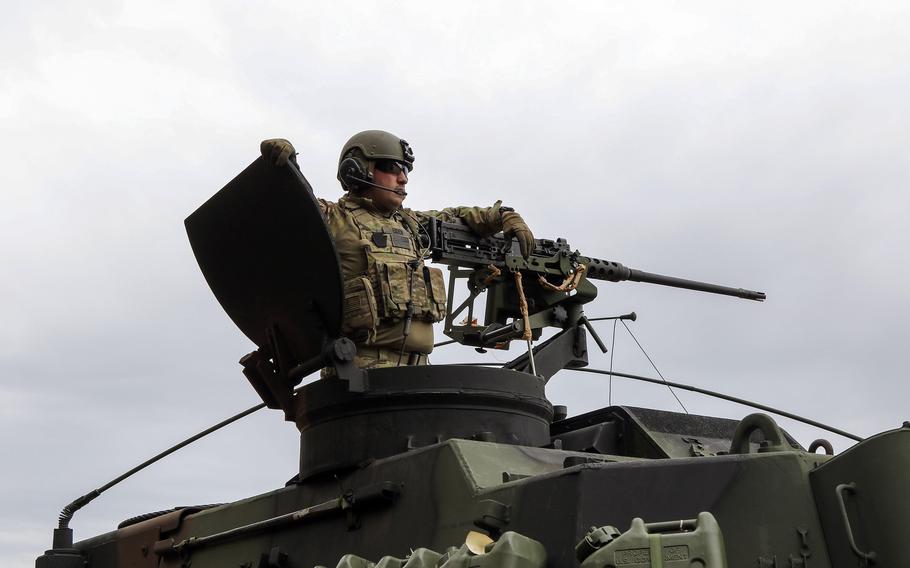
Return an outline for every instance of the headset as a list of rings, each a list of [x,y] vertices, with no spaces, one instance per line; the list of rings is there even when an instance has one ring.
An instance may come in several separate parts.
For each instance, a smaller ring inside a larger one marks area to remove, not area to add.
[[[407,196],[407,192],[402,189],[389,187],[377,184],[373,181],[373,177],[372,173],[364,169],[359,160],[354,157],[352,153],[343,159],[339,165],[338,176],[346,189],[353,189],[358,184],[362,184],[393,193],[403,197]]]

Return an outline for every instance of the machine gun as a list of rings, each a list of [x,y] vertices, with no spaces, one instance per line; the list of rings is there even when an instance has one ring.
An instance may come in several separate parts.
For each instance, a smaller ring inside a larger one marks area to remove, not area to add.
[[[765,300],[765,293],[645,272],[618,263],[585,256],[572,249],[565,239],[537,239],[527,260],[521,256],[517,243],[500,235],[480,237],[460,222],[445,222],[431,217],[424,225],[429,236],[429,252],[434,262],[448,265],[450,273],[444,333],[455,342],[476,347],[507,349],[511,340],[524,339],[529,347],[528,354],[513,361],[507,367],[531,372],[546,379],[564,366],[577,367],[587,364],[584,328],[590,333],[604,353],[606,348],[583,313],[582,305],[596,298],[597,288],[590,280],[645,282],[759,301]],[[534,349],[531,341],[540,337],[544,327],[559,327],[564,331]],[[485,290],[487,294],[483,324],[479,325],[475,316],[475,301]],[[455,289],[457,280],[467,280],[468,298],[455,306]],[[634,320],[634,313],[622,317]],[[463,321],[455,323],[466,312]]]

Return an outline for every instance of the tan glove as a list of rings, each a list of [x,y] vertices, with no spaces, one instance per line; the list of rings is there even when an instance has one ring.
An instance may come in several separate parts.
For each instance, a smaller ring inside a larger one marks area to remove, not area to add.
[[[527,259],[535,247],[534,237],[530,229],[519,214],[514,211],[502,211],[502,227],[505,237],[510,238],[515,238],[518,242],[522,256]]]
[[[260,149],[262,155],[268,162],[277,166],[283,166],[287,164],[289,160],[296,164],[296,152],[292,144],[287,139],[268,139],[261,142]]]

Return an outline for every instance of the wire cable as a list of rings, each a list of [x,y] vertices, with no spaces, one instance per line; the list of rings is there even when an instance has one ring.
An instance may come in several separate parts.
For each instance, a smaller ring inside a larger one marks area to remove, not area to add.
[[[604,371],[599,369],[583,368],[567,368],[565,370],[615,376],[661,385],[669,385],[673,387],[725,400],[769,412],[807,424],[862,443],[864,438],[813,420],[769,406],[729,395],[676,382],[668,381],[662,377],[661,380],[628,373]]]
[[[608,394],[608,406],[612,406],[612,383],[613,360],[615,349],[616,327],[617,321],[615,318],[613,321],[613,329],[611,342],[610,357],[610,370],[611,374],[609,379]]]
[[[663,376],[651,358],[637,339],[625,322],[620,320],[630,335],[646,357],[654,369],[664,382],[669,390],[686,414],[690,413],[683,404],[673,389]]]
[[[610,375],[664,386],[668,385],[678,389],[685,390],[724,400],[771,413],[816,427],[858,442],[863,442],[864,438],[814,420],[807,418],[770,406],[714,391],[676,382],[669,381],[662,377],[658,379],[627,373],[589,368],[566,368],[567,371],[581,372],[605,375]],[[503,366],[499,363],[468,362],[464,363],[451,363],[451,365],[466,366]]]

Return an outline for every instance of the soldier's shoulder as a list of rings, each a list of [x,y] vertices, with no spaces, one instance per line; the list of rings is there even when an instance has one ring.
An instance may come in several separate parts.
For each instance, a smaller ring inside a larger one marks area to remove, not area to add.
[[[346,198],[343,197],[336,202],[329,201],[324,199],[317,199],[326,223],[332,232],[336,233],[343,230],[348,230],[354,222],[353,216],[350,204]]]
[[[404,213],[412,217],[415,217],[422,220],[431,217],[437,217],[441,214],[441,210],[423,210],[401,209]]]
[[[316,200],[320,208],[325,215],[335,214],[341,209],[338,203],[327,200],[321,198],[317,198]]]

